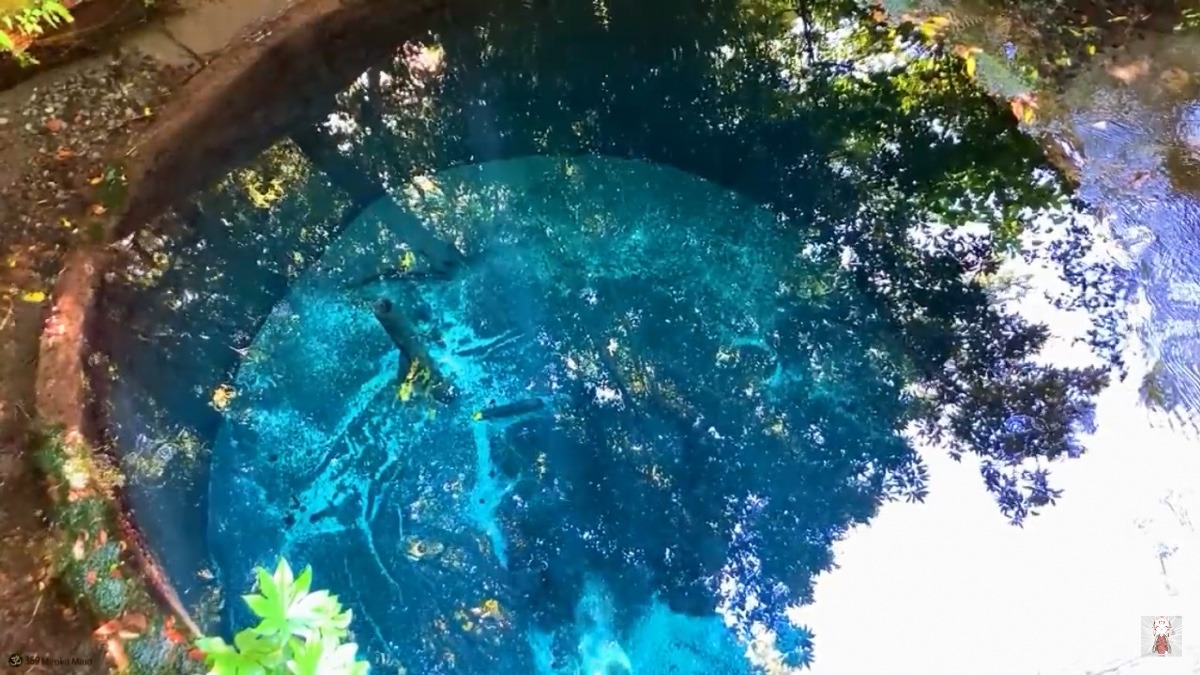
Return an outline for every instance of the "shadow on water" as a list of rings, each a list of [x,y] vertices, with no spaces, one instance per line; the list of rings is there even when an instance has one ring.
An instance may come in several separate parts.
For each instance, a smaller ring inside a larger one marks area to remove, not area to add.
[[[905,429],[982,461],[982,483],[1014,524],[1055,501],[1051,463],[1077,456],[1108,367],[1059,368],[1034,361],[1047,331],[994,304],[995,273],[1005,255],[1049,256],[1094,279],[1065,299],[1095,312],[1097,351],[1115,361],[1114,268],[1086,262],[1089,244],[1064,184],[1006,111],[972,86],[958,59],[925,47],[914,29],[893,37],[863,12],[854,40],[794,32],[794,14],[731,0],[647,8],[642,2],[500,4],[473,28],[440,15],[402,44],[371,45],[353,54],[386,53],[342,92],[322,98],[259,100],[263,119],[289,121],[285,137],[249,163],[203,169],[224,178],[119,246],[128,266],[107,276],[96,337],[108,369],[109,430],[125,461],[139,523],[188,603],[202,605],[215,585],[233,597],[251,582],[249,570],[281,554],[307,565],[355,610],[355,637],[376,664],[403,664],[413,672],[748,672],[749,661],[799,666],[811,658],[811,633],[784,618],[786,607],[811,601],[813,575],[832,567],[831,544],[891,499],[922,500],[926,476]],[[1022,242],[1041,227],[1075,237],[1053,255]],[[220,616],[226,627],[248,621],[233,601]],[[307,62],[300,59],[278,77],[299,83]],[[385,30],[363,24],[364,34],[382,40]]]

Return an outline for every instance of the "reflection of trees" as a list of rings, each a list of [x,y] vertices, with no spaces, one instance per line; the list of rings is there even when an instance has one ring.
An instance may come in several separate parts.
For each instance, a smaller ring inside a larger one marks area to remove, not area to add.
[[[610,448],[587,448],[586,474],[571,482],[573,505],[605,504],[589,521],[621,545],[613,550],[637,550],[653,541],[639,513],[662,512],[660,539],[690,542],[655,577],[662,588],[715,574],[725,556],[731,515],[726,500],[753,492],[771,501],[757,525],[770,542],[761,549],[765,570],[805,594],[807,576],[831,563],[827,545],[847,527],[870,517],[880,498],[924,496],[923,471],[898,432],[913,420],[958,456],[970,452],[985,458],[984,481],[1014,522],[1055,497],[1042,471],[1016,468],[1017,462],[1079,453],[1074,434],[1104,379],[1103,372],[1034,365],[1030,360],[1047,338],[1044,329],[992,307],[982,281],[1033,220],[1063,201],[1064,186],[1048,171],[1034,141],[1022,135],[1009,116],[973,88],[958,61],[933,48],[905,65],[852,74],[845,65],[917,48],[918,40],[874,23],[845,3],[810,3],[807,13],[852,21],[839,43],[810,30],[811,45],[785,37],[790,8],[781,3],[719,1],[687,6],[620,1],[555,3],[552,12],[498,4],[485,29],[432,36],[426,47],[409,45],[386,67],[370,71],[339,102],[340,128],[300,132],[301,145],[349,148],[348,155],[307,154],[332,178],[352,156],[359,175],[382,176],[392,188],[409,176],[447,165],[526,154],[604,153],[670,163],[757,198],[777,210],[810,268],[828,271],[793,281],[812,297],[803,311],[780,316],[774,350],[804,402],[790,407],[786,435],[749,428],[733,459],[671,412],[652,382],[633,396],[672,422],[680,444],[675,457],[628,459]],[[738,398],[711,395],[729,388],[716,370],[682,399],[730,419],[758,419]],[[634,417],[580,420],[581,428],[628,445],[652,432]],[[692,588],[673,597],[682,607],[704,607],[707,592]],[[1037,418],[1038,428],[1013,433],[1004,422],[1015,413]],[[912,226],[928,223],[941,227],[923,245],[908,235]],[[613,361],[602,365],[630,390],[629,373]],[[967,223],[983,223],[982,234],[967,235]]]
[[[791,7],[767,0],[693,3],[575,2],[498,4],[482,30],[458,29],[400,49],[392,63],[370,70],[332,105],[337,123],[291,133],[295,146],[335,189],[293,190],[267,213],[210,195],[196,217],[237,214],[233,226],[207,225],[224,261],[266,257],[244,237],[311,218],[307,195],[323,195],[341,215],[393,197],[409,179],[452,165],[530,154],[601,153],[667,163],[717,182],[773,208],[791,239],[799,264],[780,281],[805,302],[782,303],[766,345],[736,349],[737,370],[712,366],[712,355],[724,346],[700,331],[674,340],[687,354],[649,345],[638,353],[604,355],[605,333],[590,334],[597,362],[640,412],[622,416],[582,415],[567,431],[516,426],[514,433],[562,435],[564,451],[547,459],[547,478],[520,483],[529,510],[516,525],[513,567],[527,575],[547,614],[569,616],[580,559],[607,576],[617,592],[643,598],[657,588],[681,609],[700,611],[713,605],[712,589],[699,582],[718,574],[731,553],[730,532],[742,513],[734,502],[754,493],[768,502],[754,520],[763,572],[807,598],[811,575],[831,565],[830,543],[848,528],[871,517],[882,499],[924,497],[924,471],[901,432],[911,421],[958,456],[969,452],[983,457],[985,483],[1014,522],[1056,497],[1041,471],[1017,463],[1079,453],[1075,432],[1087,419],[1104,373],[1032,364],[1046,330],[993,307],[982,282],[1038,215],[1062,203],[1065,186],[1047,171],[1035,143],[972,85],[956,59],[930,48],[902,65],[855,72],[848,66],[918,50],[918,40],[874,23],[847,2],[811,2],[805,11],[820,20],[845,19],[848,27],[839,43],[813,29],[810,46],[786,36]],[[695,415],[745,423],[724,442],[696,431]],[[764,370],[784,384],[758,398],[729,395]],[[674,439],[669,451],[651,455],[628,451],[661,435]],[[442,241],[416,230],[401,234],[420,252],[436,249]],[[1014,432],[1004,424],[1015,413],[1038,419],[1037,428]],[[270,243],[275,258],[289,246],[316,246],[287,241]],[[336,216],[313,228],[329,234],[339,228]],[[931,234],[921,242],[909,232],[927,224]],[[547,486],[555,480],[571,514]],[[580,536],[598,530],[603,546]],[[713,224],[735,234],[738,222]],[[551,526],[573,518],[572,528]]]

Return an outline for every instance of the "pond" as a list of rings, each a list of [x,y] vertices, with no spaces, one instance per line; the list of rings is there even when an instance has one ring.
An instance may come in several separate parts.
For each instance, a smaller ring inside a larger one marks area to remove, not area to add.
[[[414,673],[786,673],[811,661],[814,634],[794,620],[796,608],[812,602],[815,576],[834,568],[833,546],[892,500],[923,501],[929,477],[917,443],[976,466],[996,517],[1017,524],[1053,508],[1060,495],[1049,469],[1085,454],[1081,437],[1095,428],[1094,398],[1119,366],[1121,268],[1098,257],[1067,185],[1007,112],[974,87],[956,57],[926,48],[916,30],[892,35],[863,13],[857,30],[824,31],[819,53],[792,13],[750,11],[738,2],[700,2],[646,10],[633,2],[499,5],[475,27],[439,16],[409,39],[372,48],[386,55],[342,90],[262,101],[265,116],[293,105],[310,112],[270,148],[125,242],[129,265],[106,276],[93,340],[102,355],[107,431],[122,454],[134,516],[187,605],[211,610],[207,630],[229,633],[253,620],[236,597],[253,584],[252,569],[285,556],[354,610],[353,637],[371,663]],[[1050,333],[1005,303],[1004,262],[1017,256],[1086,276],[1057,299],[1088,312],[1091,362],[1062,367],[1037,358]]]
[[[648,600],[653,589],[667,606],[687,610],[705,602],[694,556],[720,554],[725,536],[704,513],[732,508],[711,480],[719,475],[714,463],[752,457],[746,445],[789,445],[761,431],[765,419],[800,419],[808,387],[838,384],[836,374],[804,373],[771,336],[806,304],[780,288],[781,278],[804,278],[770,212],[676,169],[603,157],[540,157],[484,163],[434,174],[415,197],[412,215],[457,243],[476,262],[452,277],[418,270],[386,220],[364,218],[351,223],[272,311],[253,341],[232,385],[237,394],[213,448],[210,513],[214,552],[224,571],[278,555],[313,562],[360,612],[365,633],[390,642],[392,655],[451,652],[478,664],[490,653],[500,667],[533,672],[519,657],[525,645],[496,644],[504,617],[481,618],[477,609],[489,599],[551,625],[580,621],[580,595],[591,577],[624,585],[612,594]],[[657,645],[647,653],[587,656],[586,672],[606,669],[593,660],[612,657],[641,672],[661,657]],[[455,605],[454,621],[470,630],[429,631]],[[814,526],[796,519],[796,534]]]

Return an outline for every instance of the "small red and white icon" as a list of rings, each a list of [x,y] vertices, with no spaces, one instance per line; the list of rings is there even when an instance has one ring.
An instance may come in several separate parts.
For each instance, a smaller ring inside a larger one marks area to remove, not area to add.
[[[1183,622],[1181,616],[1163,616],[1142,616],[1142,652],[1144,656],[1165,657],[1182,657],[1182,638]]]

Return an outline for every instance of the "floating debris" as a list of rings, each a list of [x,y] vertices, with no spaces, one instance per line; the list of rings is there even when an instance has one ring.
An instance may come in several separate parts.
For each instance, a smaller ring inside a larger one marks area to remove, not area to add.
[[[406,544],[406,555],[410,560],[419,561],[427,558],[439,556],[445,550],[445,546],[439,542],[433,541],[429,541],[416,537],[411,537]]]

